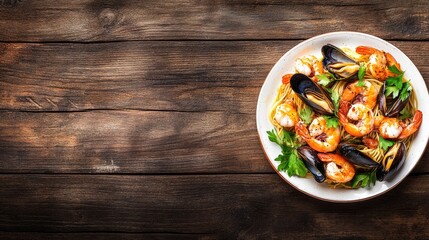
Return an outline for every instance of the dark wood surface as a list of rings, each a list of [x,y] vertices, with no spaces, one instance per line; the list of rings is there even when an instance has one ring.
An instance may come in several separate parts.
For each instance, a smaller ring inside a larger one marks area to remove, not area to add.
[[[333,239],[429,239],[429,149],[415,169],[398,187],[379,197],[361,203],[337,204],[320,201],[304,195],[287,184],[275,173],[265,158],[256,132],[255,109],[260,88],[271,67],[284,53],[303,40],[321,33],[344,30],[359,31],[382,37],[401,49],[416,65],[425,79],[429,79],[429,3],[425,1],[390,1],[276,1],[102,1],[94,0],[58,1],[2,0],[0,11],[0,239],[308,239],[312,238]]]

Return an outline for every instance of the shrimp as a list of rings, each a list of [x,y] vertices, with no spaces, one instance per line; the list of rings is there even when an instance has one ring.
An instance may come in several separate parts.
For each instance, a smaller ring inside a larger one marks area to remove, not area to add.
[[[314,56],[308,56],[306,57],[298,58],[295,63],[295,70],[299,73],[301,73],[309,77],[313,77],[324,73],[323,63]]]
[[[348,84],[341,95],[340,106],[338,114],[340,122],[348,133],[354,136],[359,137],[363,136],[371,132],[374,124],[373,115],[372,109],[376,106],[378,93],[375,87],[370,82],[365,80],[364,82],[364,86],[360,87],[358,85],[358,81]],[[349,110],[350,104],[351,106]]]
[[[389,118],[387,117],[382,119],[379,125],[379,131],[382,137],[386,139],[399,139],[399,140],[407,138],[418,130],[422,122],[422,118],[423,116],[421,111],[417,110],[413,117],[412,121],[408,125],[396,118]]]
[[[366,146],[371,149],[374,149],[378,147],[378,141],[372,138],[366,136],[362,138],[362,141],[365,145]]]
[[[361,103],[367,107],[371,109],[372,109],[376,106],[377,102],[378,91],[376,89],[370,82],[365,80],[364,82],[364,86],[362,87],[357,86],[358,82],[359,81],[356,81],[352,83],[347,85],[347,86],[344,90],[341,96],[341,100],[343,101],[357,103],[357,102]]]
[[[295,130],[297,133],[310,147],[319,152],[330,152],[334,151],[337,147],[340,141],[340,128],[327,128],[326,121],[324,117],[321,116],[314,119],[311,123],[308,130],[302,121],[298,122],[295,126]]]
[[[367,72],[375,78],[381,81],[385,80],[389,77],[395,75],[387,67],[394,65],[397,69],[401,70],[400,65],[396,60],[391,54],[371,47],[365,46],[359,46],[355,49],[357,53],[363,55],[370,55],[369,59],[368,68]]]
[[[294,74],[286,74],[282,76],[282,82],[283,84],[287,84],[289,83],[291,78],[293,75]]]
[[[338,154],[326,153],[318,153],[317,155],[320,160],[327,163],[325,170],[326,174],[326,177],[338,183],[344,183],[348,182],[352,180],[355,174],[355,169],[353,165],[342,157],[342,156]]]
[[[349,103],[344,101],[340,101],[340,107],[338,113],[339,121],[347,132],[351,135],[357,137],[361,137],[371,132],[373,128],[374,123],[373,114],[372,110],[366,106],[360,103],[353,104],[349,110]]]
[[[276,113],[274,117],[275,121],[276,121],[282,126],[286,128],[289,128],[295,126],[295,125],[299,120],[299,116],[297,112],[296,108],[292,101],[288,100],[287,101],[279,105],[276,109]]]

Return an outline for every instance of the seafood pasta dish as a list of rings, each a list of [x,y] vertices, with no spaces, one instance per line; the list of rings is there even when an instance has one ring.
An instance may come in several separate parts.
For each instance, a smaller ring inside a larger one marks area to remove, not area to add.
[[[327,184],[332,187],[356,188],[369,187],[379,181],[384,181],[394,177],[403,164],[413,139],[413,135],[417,132],[422,122],[423,114],[418,108],[418,103],[411,83],[404,75],[405,71],[390,53],[368,46],[359,46],[354,49],[348,48],[339,48],[330,44],[322,46],[320,56],[308,55],[302,56],[295,61],[294,72],[288,73],[278,80],[282,82],[277,92],[268,116],[274,128],[267,132],[269,140],[279,145],[282,151],[275,160],[280,162],[277,170],[286,172],[290,176],[306,177],[312,175],[317,182]]]

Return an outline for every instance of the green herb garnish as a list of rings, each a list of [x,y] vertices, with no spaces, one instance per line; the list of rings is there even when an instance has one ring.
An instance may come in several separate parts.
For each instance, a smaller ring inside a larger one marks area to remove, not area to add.
[[[304,109],[303,107],[299,113],[299,117],[303,120],[306,125],[310,124],[312,120],[312,117],[313,113],[311,109],[309,107],[305,106]]]
[[[356,86],[361,87],[365,86],[364,81],[364,77],[366,70],[366,66],[363,64],[361,64],[358,72],[358,78],[359,80]]]
[[[399,94],[399,89],[395,86],[386,86],[385,93],[386,96],[388,96],[393,93],[393,98],[396,98]]]
[[[339,126],[339,122],[337,117],[329,116],[323,115],[325,116],[323,116],[326,121],[326,124],[328,128],[337,128]]]
[[[385,151],[390,147],[394,145],[395,142],[393,141],[384,139],[383,137],[379,135],[379,148],[383,149]]]
[[[289,177],[292,176],[296,176],[305,177],[308,171],[306,167],[300,158],[298,157],[297,150],[294,150],[292,154],[289,155],[289,159],[288,159],[286,168],[285,169],[287,172]]]
[[[388,69],[393,73],[397,75],[403,74],[403,71],[399,70],[395,65],[390,65],[392,66],[388,66]]]
[[[404,101],[405,101],[410,94],[410,93],[412,89],[411,84],[410,85],[409,81],[405,81],[402,87],[402,89],[400,95],[401,100]]]
[[[333,80],[329,79],[329,77],[325,74],[319,74],[321,75],[316,75],[316,77],[318,80],[318,84],[324,86],[326,86]]]
[[[352,180],[352,188],[357,188],[361,187],[364,188],[368,186],[369,188],[371,185],[375,185],[376,181],[376,170],[374,170],[371,172],[359,173],[355,175],[353,179]]]
[[[397,75],[398,76],[392,76],[387,78],[386,80],[386,84],[385,95],[386,97],[392,94],[393,99],[394,98],[398,98],[396,97],[400,96],[401,100],[404,101],[407,99],[412,89],[411,84],[407,81],[403,82],[404,71],[399,70],[395,65],[393,65],[388,67],[389,71],[393,73]]]
[[[271,131],[267,131],[268,136],[269,140],[277,144],[281,147],[282,153],[274,161],[280,161],[280,165],[279,165],[277,170],[287,172],[288,176],[294,176],[305,177],[308,171],[301,159],[298,156],[296,148],[300,146],[300,144],[295,134],[291,132],[284,130],[279,133],[274,129]]]
[[[399,120],[400,119],[402,120],[410,118],[414,115],[412,115],[408,106],[404,107],[400,112]]]
[[[334,109],[335,107],[334,112],[335,116],[338,116],[339,103],[340,97],[339,93],[337,91],[333,91],[331,97],[333,101],[334,105]]]

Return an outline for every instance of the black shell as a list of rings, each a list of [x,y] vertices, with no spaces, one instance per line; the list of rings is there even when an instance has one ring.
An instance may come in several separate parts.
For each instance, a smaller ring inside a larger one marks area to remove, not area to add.
[[[380,89],[380,91],[378,97],[379,106],[384,116],[390,117],[394,117],[398,115],[403,108],[405,107],[408,102],[411,95],[410,93],[407,98],[403,101],[402,100],[398,95],[396,99],[389,98],[389,101],[385,95],[386,82],[384,82],[384,83]]]
[[[334,106],[328,94],[319,86],[315,83],[308,77],[306,75],[297,73],[291,77],[290,82],[292,89],[300,98],[302,100],[316,112],[323,115],[334,115]]]
[[[320,183],[325,181],[326,177],[324,168],[324,164],[321,162],[317,156],[318,152],[312,149],[311,147],[307,146],[302,146],[297,149],[298,153],[307,168],[312,174],[313,175],[315,180]]]
[[[322,63],[325,69],[331,73],[339,80],[344,80],[349,82],[354,81],[358,79],[358,73],[360,66],[359,64],[345,54],[342,50],[331,44],[328,44],[323,46],[321,50],[323,57]]]
[[[342,155],[349,161],[357,166],[363,167],[366,168],[374,168],[378,166],[378,163],[376,162],[370,157],[358,150],[354,145],[346,143],[340,143],[339,146],[339,150]]]
[[[395,175],[402,166],[404,164],[406,156],[406,145],[402,142],[396,142],[386,153],[384,158],[377,168],[376,174],[377,180],[382,181],[387,178],[390,178]],[[389,164],[392,160],[393,162]]]

